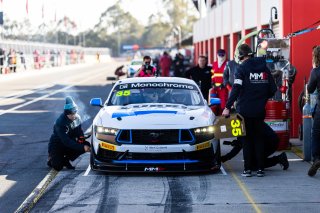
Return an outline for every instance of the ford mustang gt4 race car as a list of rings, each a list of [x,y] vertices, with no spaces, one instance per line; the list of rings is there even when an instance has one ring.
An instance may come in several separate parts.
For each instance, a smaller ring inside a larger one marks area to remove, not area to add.
[[[220,141],[214,138],[214,124],[215,117],[202,95],[197,85],[191,80],[180,78],[158,77],[151,77],[147,78],[133,78],[116,81],[104,105],[99,97],[91,100],[91,105],[102,107],[93,122],[91,139],[92,147],[90,164],[93,170],[107,171],[146,172],[213,171],[220,170]]]

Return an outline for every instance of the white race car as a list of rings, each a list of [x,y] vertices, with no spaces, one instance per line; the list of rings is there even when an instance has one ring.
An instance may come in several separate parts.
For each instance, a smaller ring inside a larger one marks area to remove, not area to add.
[[[140,69],[143,63],[143,60],[141,59],[136,59],[132,60],[128,66],[127,71],[127,77],[129,78],[133,77],[136,72]]]
[[[166,77],[147,77],[145,78],[131,78],[117,81],[103,105],[101,98],[95,98],[91,100],[90,105],[102,107],[93,121],[91,142],[92,146],[91,159],[90,163],[93,170],[121,172],[165,172],[188,171],[217,171],[220,167],[220,142],[214,138],[214,129],[213,124],[215,116],[207,105],[198,87],[194,81],[182,78]]]

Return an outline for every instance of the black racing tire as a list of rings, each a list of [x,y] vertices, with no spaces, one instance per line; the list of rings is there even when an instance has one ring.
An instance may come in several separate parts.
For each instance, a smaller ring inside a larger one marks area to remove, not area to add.
[[[208,152],[207,158],[208,162],[212,162],[212,164],[211,169],[213,173],[220,171],[221,163],[221,155],[220,140],[218,140],[217,145],[218,146],[214,147],[213,144],[210,149],[209,148],[207,154]]]
[[[214,159],[214,163],[215,161],[217,165],[221,166],[221,153],[220,140],[218,140],[218,142],[215,152]]]
[[[111,81],[116,81],[118,79],[116,77],[112,77],[108,76],[110,77],[106,77],[106,80]]]

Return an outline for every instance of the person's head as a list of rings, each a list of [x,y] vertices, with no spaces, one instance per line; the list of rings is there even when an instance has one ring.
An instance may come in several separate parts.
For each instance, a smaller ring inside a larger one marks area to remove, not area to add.
[[[238,48],[239,55],[238,56],[240,62],[245,60],[254,56],[254,54],[252,50],[249,45],[245,44],[241,44]]]
[[[72,121],[76,119],[77,115],[78,107],[73,100],[71,96],[67,96],[66,98],[66,102],[64,106],[64,112],[67,117],[71,120],[72,120]]]
[[[224,49],[219,49],[217,52],[217,58],[219,63],[223,63],[226,59],[226,53]]]
[[[320,46],[317,46],[313,48],[312,57],[313,66],[315,67],[315,68],[320,66]]]
[[[207,64],[207,57],[205,56],[199,56],[198,59],[198,63],[200,68],[204,68]]]
[[[145,56],[144,55],[143,60],[144,65],[150,65],[151,63],[151,57],[149,56]]]
[[[144,98],[146,103],[157,103],[159,99],[159,94],[156,88],[147,88],[143,91],[142,95],[143,93]]]
[[[168,56],[168,54],[165,50],[163,54],[163,55]]]

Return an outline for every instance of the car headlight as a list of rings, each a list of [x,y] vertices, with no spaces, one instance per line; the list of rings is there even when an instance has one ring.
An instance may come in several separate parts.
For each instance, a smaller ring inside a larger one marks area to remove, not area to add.
[[[95,126],[96,138],[100,140],[112,143],[115,143],[115,139],[119,131],[118,129],[106,127],[99,126]]]
[[[194,135],[195,133],[196,141],[198,142],[202,142],[213,139],[214,138],[214,134],[215,128],[214,126],[204,126],[206,127],[201,127],[193,129]]]

